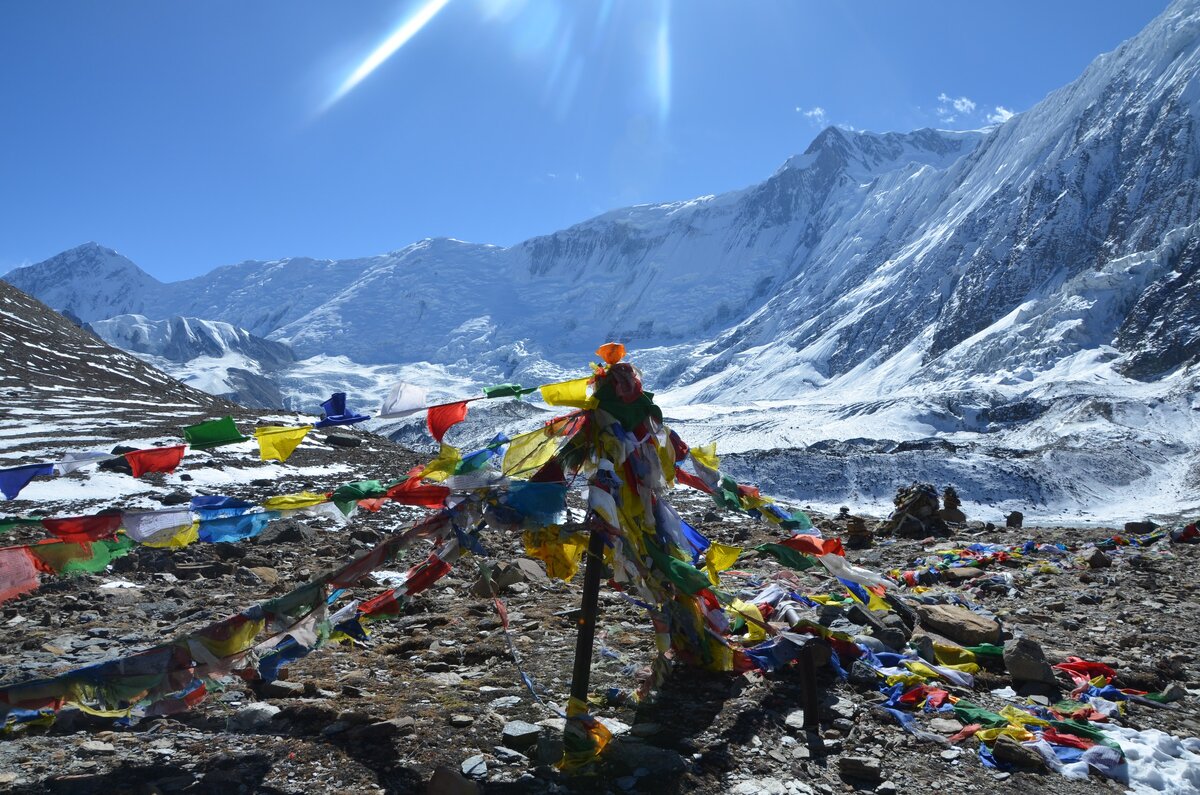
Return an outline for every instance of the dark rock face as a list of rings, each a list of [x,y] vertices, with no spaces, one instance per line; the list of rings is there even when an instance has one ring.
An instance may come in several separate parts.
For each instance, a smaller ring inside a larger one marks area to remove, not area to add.
[[[1182,365],[1200,360],[1200,237],[1190,237],[1170,262],[1170,274],[1147,287],[1117,331],[1115,347],[1131,355],[1120,369],[1125,375],[1142,380],[1151,380],[1167,373]]]

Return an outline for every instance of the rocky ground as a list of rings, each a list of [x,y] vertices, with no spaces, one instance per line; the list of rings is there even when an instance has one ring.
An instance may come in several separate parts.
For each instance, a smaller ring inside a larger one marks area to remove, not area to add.
[[[368,644],[325,646],[290,666],[284,679],[260,689],[235,680],[190,712],[121,727],[111,720],[67,712],[49,729],[17,731],[0,739],[0,786],[15,792],[698,792],[702,793],[967,792],[1079,793],[1124,789],[1104,779],[1073,781],[1043,770],[1000,772],[982,766],[974,738],[952,745],[907,733],[876,707],[883,698],[874,688],[837,681],[828,667],[820,672],[824,699],[820,732],[805,732],[800,721],[800,679],[793,669],[766,676],[675,671],[655,701],[635,705],[620,695],[636,688],[638,671],[652,660],[652,631],[640,610],[604,588],[591,691],[605,698],[594,710],[618,735],[600,765],[570,776],[556,771],[561,721],[524,688],[491,601],[473,591],[479,559],[466,558],[395,620],[375,624]],[[1030,637],[1053,663],[1072,655],[1108,663],[1119,671],[1118,685],[1181,696],[1164,709],[1132,704],[1120,724],[1200,737],[1200,667],[1195,658],[1198,547],[1162,541],[1149,548],[1118,547],[1101,558],[1087,545],[1111,537],[1115,530],[966,526],[947,539],[883,539],[848,558],[876,571],[906,570],[932,550],[973,543],[1064,542],[1073,554],[1034,553],[987,567],[982,576],[936,584],[923,594],[900,588],[905,603],[953,592],[995,615],[1007,636]],[[103,574],[44,580],[41,589],[0,606],[0,684],[44,676],[147,647],[287,590],[373,544],[420,511],[392,505],[375,514],[361,512],[347,528],[288,520],[275,523],[259,538],[237,544],[196,544],[179,551],[138,548]],[[188,457],[178,475],[152,475],[141,505],[168,502],[180,493],[222,493],[253,498],[308,489],[320,491],[357,478],[398,479],[418,456],[370,434],[356,433],[359,447],[334,446],[316,433],[272,479],[252,477],[259,464],[247,449],[224,448]],[[547,704],[566,704],[581,576],[569,584],[549,580],[537,565],[513,565],[503,595],[521,662]],[[682,515],[716,542],[748,547],[773,539],[774,526],[717,511],[703,495],[680,488],[675,501]],[[946,685],[951,693],[998,712],[1011,678],[999,662],[979,674],[973,690]],[[748,594],[789,574],[770,558],[744,558],[722,580]],[[101,498],[7,502],[9,513],[75,514],[108,506]],[[822,608],[809,617],[852,634],[882,634],[845,608]],[[519,537],[488,537],[488,564],[513,564],[523,553]],[[793,586],[810,595],[842,591],[821,569],[810,569]],[[944,738],[961,727],[951,714],[917,714],[919,728]],[[846,522],[836,516],[818,521],[825,534],[841,534]],[[366,582],[352,595],[371,597],[387,584]],[[5,543],[40,536],[16,530]],[[69,476],[84,485],[87,472]]]

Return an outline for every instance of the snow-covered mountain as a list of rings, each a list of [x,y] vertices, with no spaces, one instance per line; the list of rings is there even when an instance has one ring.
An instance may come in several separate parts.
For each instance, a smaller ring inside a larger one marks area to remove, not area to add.
[[[622,209],[508,248],[432,238],[377,257],[337,261],[291,259],[226,266],[194,279],[163,285],[116,253],[91,244],[6,275],[13,284],[92,323],[120,314],[214,319],[291,347],[302,360],[280,372],[285,398],[309,401],[334,375],[357,379],[373,398],[397,372],[418,373],[451,392],[494,380],[542,380],[579,369],[597,342],[624,340],[678,420],[705,429],[735,451],[860,437],[904,443],[934,435],[1027,449],[1093,437],[1076,431],[1091,404],[1094,439],[1115,432],[1135,448],[1165,431],[1129,401],[1171,401],[1172,433],[1189,440],[1197,434],[1188,396],[1200,351],[1200,0],[1176,0],[1141,33],[1091,64],[1079,79],[1003,124],[977,132],[869,133],[830,128],[763,182],[740,191],[679,202]],[[1178,473],[1151,467],[1197,502],[1194,452]]]
[[[130,314],[92,322],[88,325],[101,338],[113,345],[135,354],[159,369],[198,389],[227,398],[246,406],[280,408],[284,402],[277,383],[272,380],[272,374],[289,366],[296,359],[288,345],[263,339],[226,323],[177,316],[164,320],[149,320],[144,315]]]

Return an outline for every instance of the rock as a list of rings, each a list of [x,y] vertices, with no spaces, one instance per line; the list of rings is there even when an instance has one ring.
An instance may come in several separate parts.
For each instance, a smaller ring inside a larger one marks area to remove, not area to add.
[[[491,701],[489,706],[494,709],[502,709],[514,707],[520,704],[521,699],[517,696],[502,696]]]
[[[464,681],[460,674],[453,672],[440,672],[436,673],[431,673],[426,675],[426,679],[440,686],[452,686],[460,684]]]
[[[875,795],[897,795],[899,788],[897,784],[889,780],[881,783],[875,790]]]
[[[1056,685],[1057,681],[1054,672],[1046,658],[1041,646],[1030,638],[1023,637],[1010,640],[1004,644],[1003,659],[1009,673],[1015,683],[1028,683],[1032,682]]]
[[[621,737],[611,741],[605,751],[605,759],[616,771],[624,773],[633,773],[639,769],[645,769],[644,775],[659,776],[681,775],[687,768],[685,760],[679,753],[635,740],[631,738]]]
[[[852,720],[856,716],[859,710],[858,706],[852,701],[846,698],[834,697],[829,697],[821,705],[821,710],[834,719],[839,719]]]
[[[943,718],[935,718],[930,721],[929,726],[932,731],[944,734],[955,734],[961,730],[964,726],[958,721],[953,719]]]
[[[459,728],[465,728],[471,726],[476,720],[471,716],[463,714],[455,714],[450,716],[449,723],[452,727]]]
[[[1046,762],[1040,753],[1032,748],[1027,747],[1008,735],[1000,735],[995,742],[992,749],[993,755],[997,761],[1008,763],[1027,770],[1043,770],[1047,767]]]
[[[94,740],[88,740],[79,745],[80,752],[91,754],[106,754],[115,753],[116,750],[113,744],[106,742]]]
[[[880,680],[879,676],[870,665],[861,660],[857,660],[853,663],[847,680],[852,684],[861,687],[872,688],[876,687]]]
[[[355,733],[356,738],[366,741],[387,741],[399,736],[411,735],[415,730],[415,720],[410,716],[403,716],[388,720],[375,722],[361,727]]]
[[[262,685],[261,692],[262,697],[267,698],[298,698],[305,696],[305,687],[302,683],[279,680]]]
[[[539,726],[525,721],[517,720],[508,722],[504,727],[502,736],[504,746],[519,751],[523,751],[535,745],[541,730]]]
[[[1018,511],[1012,511],[1006,518],[1006,526],[1009,528],[1021,529],[1023,525],[1023,514]]]
[[[479,785],[468,779],[458,772],[443,766],[436,768],[426,787],[426,795],[479,795]]]
[[[271,724],[276,715],[280,713],[280,708],[270,704],[259,702],[255,702],[243,706],[227,719],[226,729],[231,732],[251,734],[265,732]]]
[[[540,564],[533,560],[525,558],[519,558],[512,561],[513,566],[521,571],[526,581],[532,583],[549,584],[550,579]]]
[[[246,569],[263,582],[269,585],[275,585],[279,580],[279,576],[278,572],[275,568],[264,566],[257,566]]]
[[[1161,695],[1163,702],[1172,702],[1180,700],[1184,698],[1188,695],[1187,689],[1178,682],[1172,682],[1162,691]]]
[[[923,626],[963,645],[979,645],[985,643],[999,644],[1001,637],[1001,627],[997,622],[958,606],[957,605],[917,605],[916,609]]]
[[[801,709],[790,711],[785,718],[785,724],[790,728],[801,732],[804,728],[805,711]]]
[[[1135,521],[1124,524],[1124,531],[1129,534],[1145,534],[1150,533],[1159,528],[1159,525],[1151,521]]]
[[[327,433],[325,440],[326,443],[332,446],[350,448],[361,446],[361,438],[347,433],[337,432]]]
[[[981,569],[975,567],[965,566],[946,569],[941,572],[943,582],[954,584],[959,583],[984,576],[985,572]]]
[[[264,531],[254,538],[254,543],[260,545],[273,545],[283,543],[307,543],[314,542],[319,538],[318,531],[306,524],[295,519],[288,518],[277,520],[268,524]]]
[[[1084,559],[1089,568],[1094,569],[1110,567],[1113,562],[1112,558],[1099,548],[1093,548],[1090,554]]]
[[[869,782],[877,782],[882,780],[882,772],[879,760],[873,757],[859,756],[843,756],[838,759],[839,772],[843,777],[857,779]]]
[[[940,753],[940,757],[945,760],[952,761],[958,758],[962,752],[960,748],[951,748],[944,750]]]
[[[461,771],[463,775],[471,778],[481,778],[487,775],[487,765],[484,756],[480,754],[472,756],[465,760],[461,766]]]

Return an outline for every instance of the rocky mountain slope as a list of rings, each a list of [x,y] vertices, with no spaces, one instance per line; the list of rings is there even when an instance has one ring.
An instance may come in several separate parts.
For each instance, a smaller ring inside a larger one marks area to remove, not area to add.
[[[288,345],[263,339],[226,323],[177,316],[157,322],[135,314],[117,316],[88,324],[95,334],[116,347],[134,353],[159,369],[194,387],[250,407],[283,407],[284,400],[271,374],[286,368],[296,359]]]

